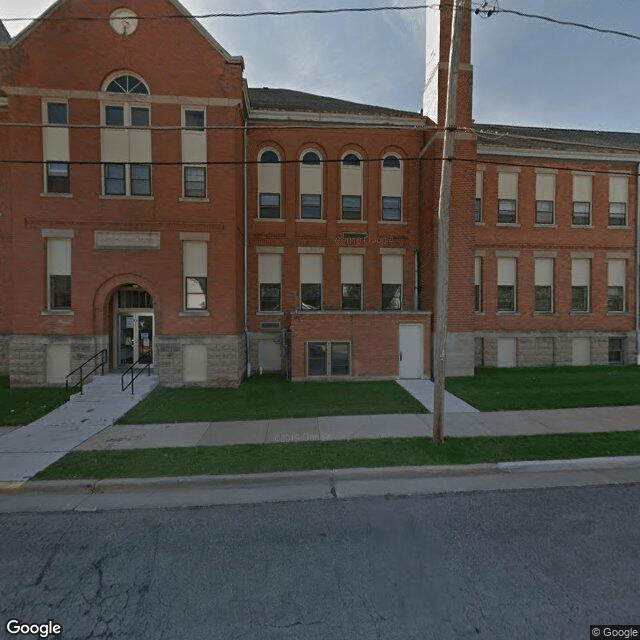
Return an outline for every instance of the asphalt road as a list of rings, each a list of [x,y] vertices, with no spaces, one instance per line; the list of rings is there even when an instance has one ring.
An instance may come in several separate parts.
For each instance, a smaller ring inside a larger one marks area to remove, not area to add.
[[[143,640],[322,639],[565,639],[588,640],[590,624],[640,624],[640,485],[476,493],[386,499],[372,498],[181,509],[0,515],[0,638],[44,637],[9,634],[5,625],[12,619],[28,624],[62,624],[62,632],[47,637],[85,640],[96,638]]]

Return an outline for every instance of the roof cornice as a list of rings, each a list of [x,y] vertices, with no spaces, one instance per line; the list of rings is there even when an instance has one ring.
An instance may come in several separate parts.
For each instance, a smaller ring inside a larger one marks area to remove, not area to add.
[[[493,156],[532,157],[536,158],[578,160],[593,161],[622,162],[632,162],[636,163],[640,162],[640,153],[635,153],[631,151],[627,153],[595,152],[570,151],[529,148],[517,148],[502,146],[495,146],[478,144],[477,151],[478,156]]]
[[[377,126],[407,128],[413,129],[425,127],[425,119],[418,116],[410,116],[404,117],[398,116],[354,114],[316,111],[289,111],[251,108],[249,112],[249,121],[255,120],[260,121],[266,120],[285,125],[289,123],[298,123],[324,125],[341,124],[355,126]]]

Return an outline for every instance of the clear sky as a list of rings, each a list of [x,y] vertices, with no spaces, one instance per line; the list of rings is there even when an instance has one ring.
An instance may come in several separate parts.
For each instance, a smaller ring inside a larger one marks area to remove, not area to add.
[[[477,122],[640,132],[640,41],[498,12],[486,19],[473,15],[472,60],[474,67],[474,117]],[[276,17],[202,19],[203,24],[231,55],[243,55],[249,87],[284,87],[355,101],[414,111],[421,109],[425,53],[425,10]],[[498,6],[640,35],[640,0],[500,0]],[[181,0],[194,15],[224,11],[230,12],[424,4],[422,0]],[[46,0],[1,0],[0,17],[36,17],[52,3]],[[5,22],[7,28],[14,36],[25,24]]]

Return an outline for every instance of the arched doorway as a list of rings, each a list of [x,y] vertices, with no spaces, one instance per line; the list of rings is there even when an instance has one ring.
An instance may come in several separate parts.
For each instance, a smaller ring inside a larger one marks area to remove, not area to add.
[[[137,362],[154,364],[154,338],[155,334],[153,300],[150,294],[137,284],[125,284],[115,292],[113,300],[113,359],[113,366],[119,369],[128,367]]]

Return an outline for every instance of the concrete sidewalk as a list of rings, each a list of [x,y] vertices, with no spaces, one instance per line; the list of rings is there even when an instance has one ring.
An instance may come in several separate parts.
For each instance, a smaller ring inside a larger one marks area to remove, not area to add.
[[[63,509],[87,510],[122,508],[202,505],[320,498],[437,493],[451,491],[514,489],[640,482],[640,457],[455,466],[336,470],[242,476],[220,476],[65,482],[24,482],[70,450],[114,450],[169,447],[212,446],[235,444],[339,440],[396,437],[431,437],[433,420],[432,414],[398,414],[343,416],[247,421],[138,425],[117,425],[112,423],[153,389],[155,378],[139,385],[136,395],[116,393],[114,376],[106,376],[87,388],[85,396],[74,396],[72,401],[36,422],[0,435],[0,511],[58,510]],[[640,430],[640,406],[480,413],[449,398],[444,423],[445,437],[500,436]],[[413,390],[422,398],[429,398],[429,386],[423,384]]]
[[[431,437],[434,417],[430,414],[382,414],[374,415],[340,416],[271,420],[139,425],[112,425],[76,447],[77,450],[110,450],[167,447],[212,446],[220,445],[339,440],[402,437]],[[444,430],[446,437],[503,436],[562,433],[640,430],[640,406],[623,407],[474,413],[449,413],[445,415]]]
[[[151,392],[158,383],[157,376],[140,375],[135,381],[134,393],[121,391],[121,374],[109,374],[102,376],[95,376],[90,384],[85,386],[83,394],[74,394],[68,402],[28,425],[6,431],[0,435],[0,482],[6,482],[27,480],[68,453],[73,448],[110,426]]]

